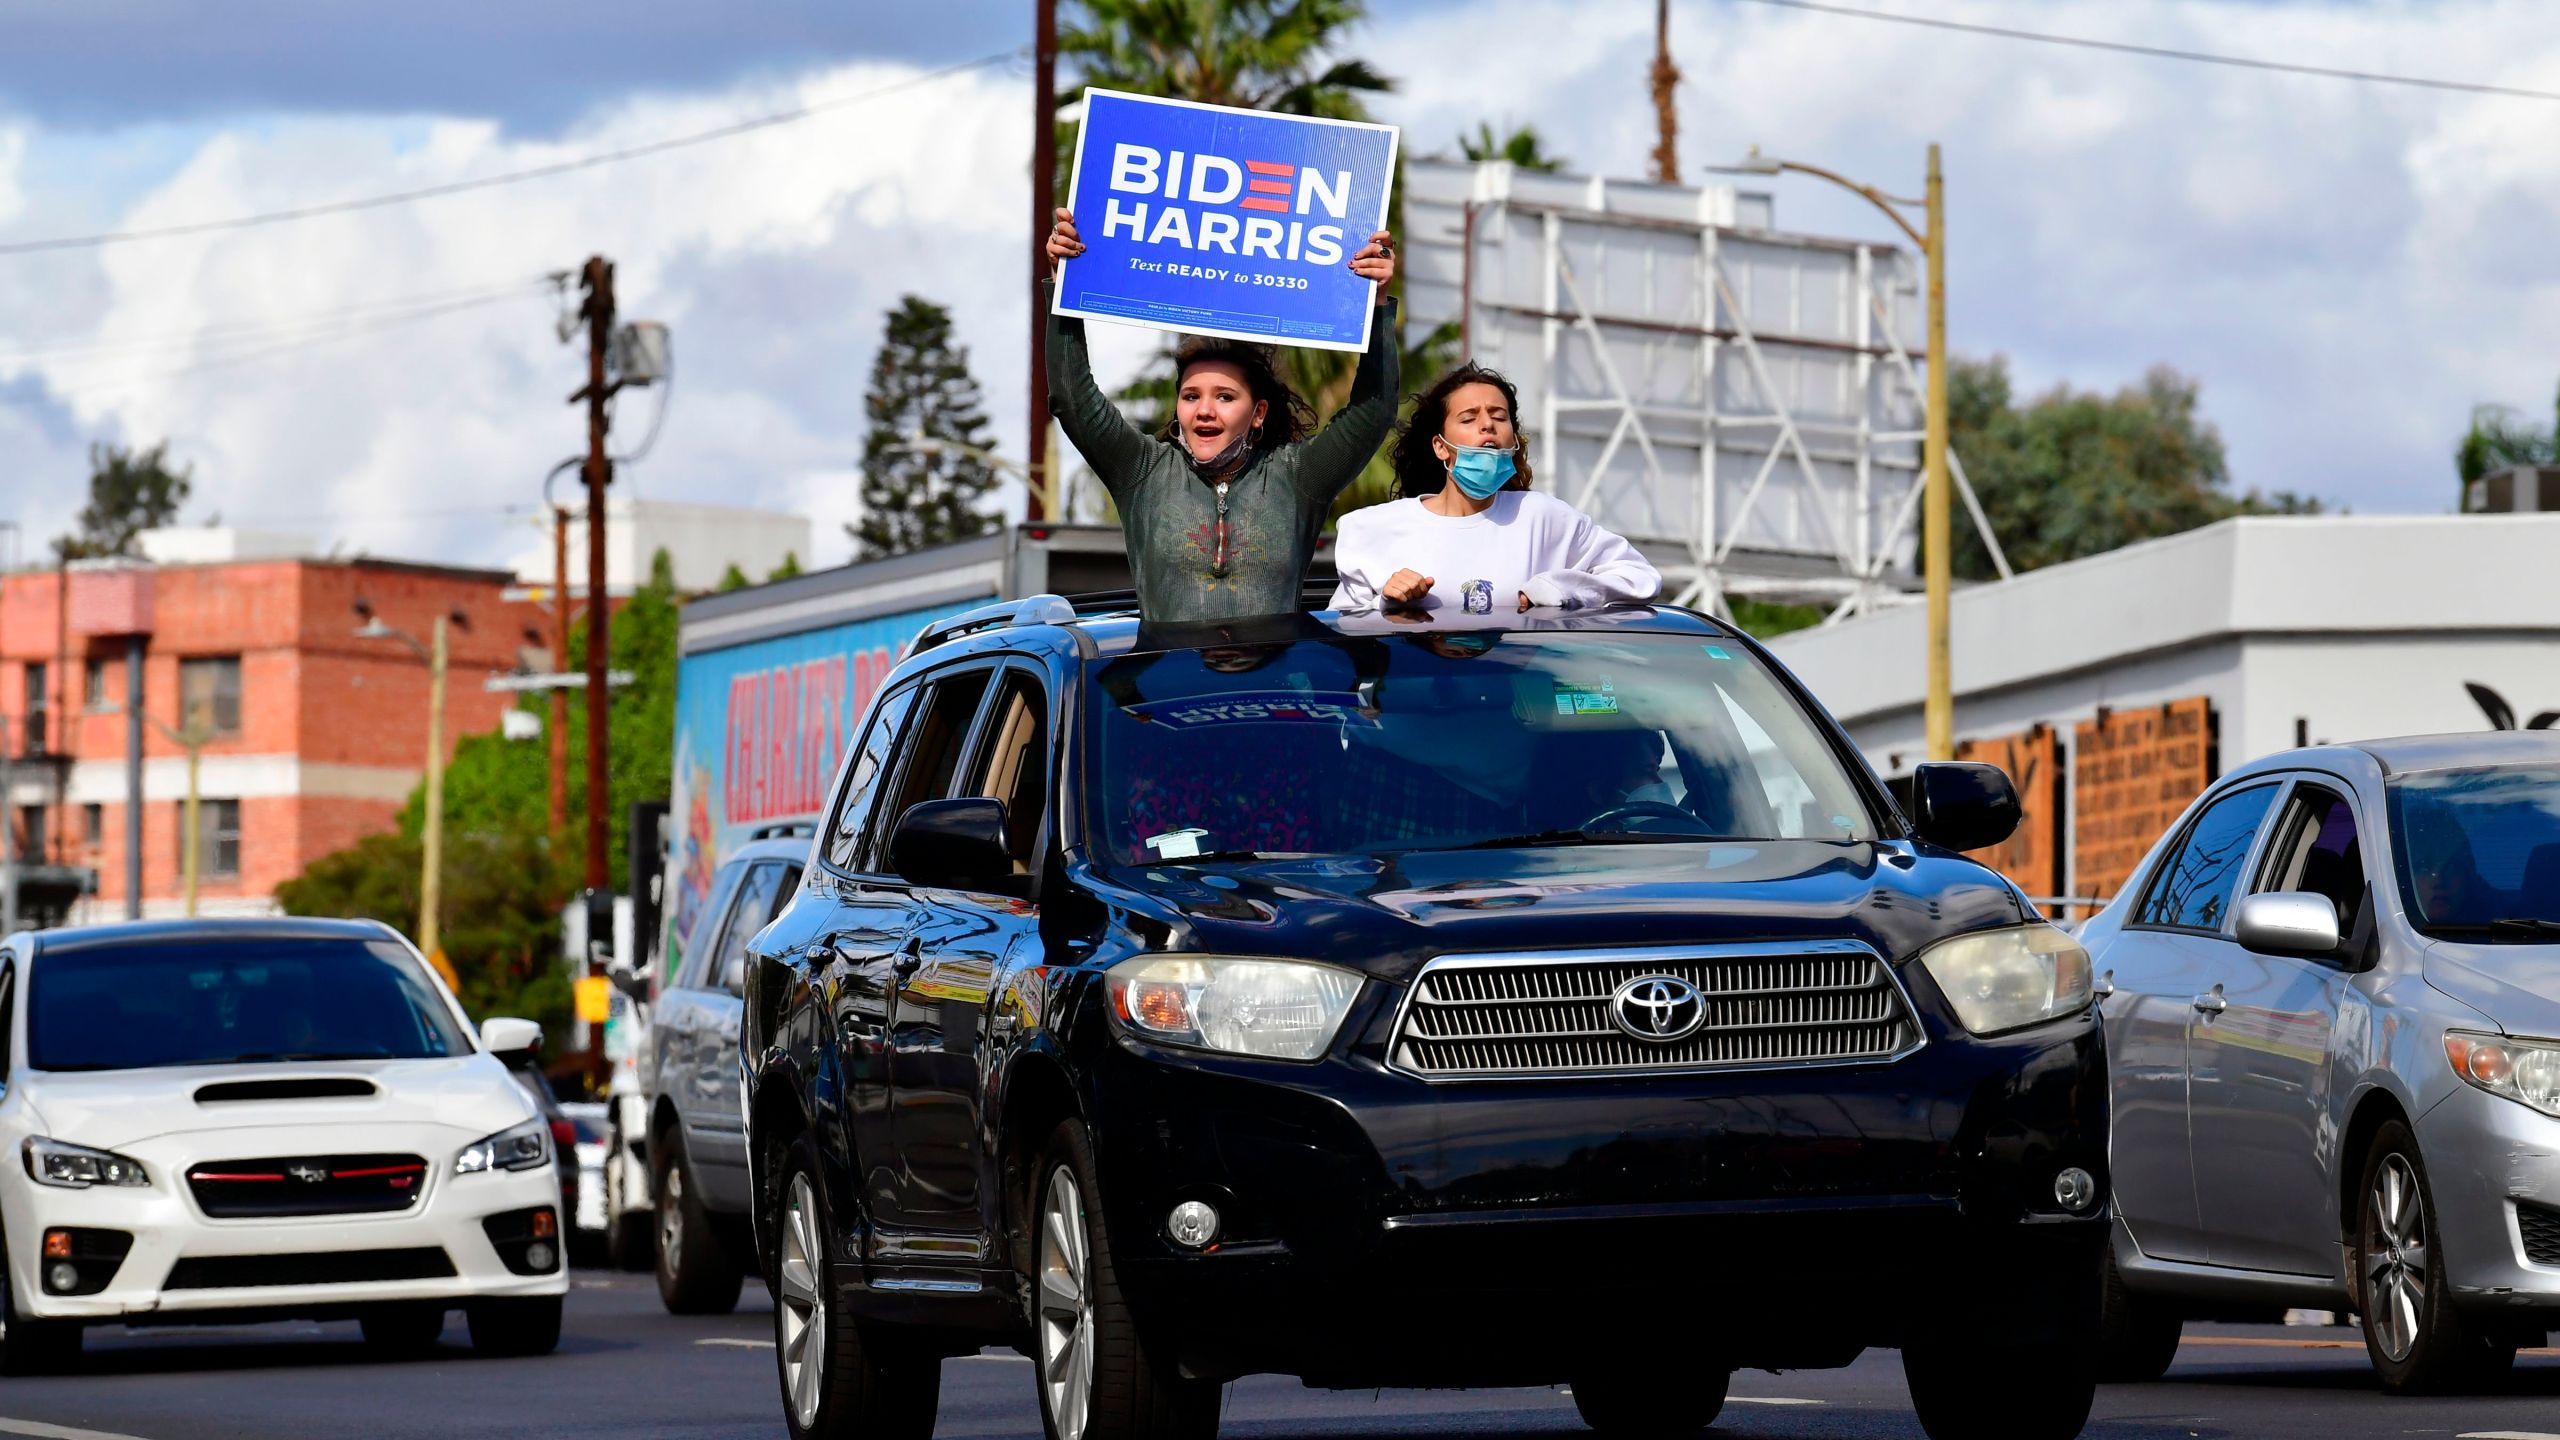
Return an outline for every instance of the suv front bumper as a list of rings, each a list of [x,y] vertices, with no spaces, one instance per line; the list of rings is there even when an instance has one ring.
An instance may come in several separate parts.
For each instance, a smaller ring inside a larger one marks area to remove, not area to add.
[[[2005,1039],[1942,1038],[1894,1064],[1632,1079],[1426,1084],[1355,1057],[1300,1067],[1234,1060],[1116,1041],[1096,1069],[1093,1116],[1119,1279],[1156,1334],[1177,1338],[1183,1368],[1202,1376],[1277,1371],[1344,1386],[1564,1381],[1591,1358],[1710,1352],[1747,1366],[1842,1365],[1861,1348],[1956,1332],[1985,1342],[2054,1340],[2092,1322],[2107,1226],[2103,1206],[2073,1215],[2054,1200],[2054,1174],[2078,1165],[2107,1193],[2102,1041],[2085,1016]],[[1168,1211],[1188,1199],[1219,1209],[1221,1234],[1205,1252],[1183,1249],[1165,1231]]]

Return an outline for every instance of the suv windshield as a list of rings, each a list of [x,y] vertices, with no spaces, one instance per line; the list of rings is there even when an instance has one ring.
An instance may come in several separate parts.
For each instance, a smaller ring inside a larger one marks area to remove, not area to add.
[[[1342,635],[1128,655],[1094,665],[1088,730],[1100,848],[1123,864],[1234,854],[1337,854],[1593,840],[1731,838],[1866,841],[1876,834],[1867,805],[1834,751],[1782,684],[1743,645],[1694,634],[1552,631]]]
[[[2411,773],[2390,781],[2388,790],[2395,863],[2405,902],[2417,929],[2439,937],[2560,944],[2560,767],[2510,766]]]
[[[108,1070],[275,1060],[434,1058],[468,1053],[472,1045],[422,968],[394,941],[345,939],[185,940],[110,949],[83,948],[36,955],[30,976],[29,1063],[39,1071]]]

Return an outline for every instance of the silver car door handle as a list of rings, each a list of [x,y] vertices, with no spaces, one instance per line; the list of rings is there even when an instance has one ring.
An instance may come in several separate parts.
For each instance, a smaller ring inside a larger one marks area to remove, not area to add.
[[[901,947],[893,961],[893,969],[901,981],[913,975],[922,964],[921,939],[910,937]]]
[[[2194,997],[2191,1004],[2196,1011],[2209,1015],[2223,1013],[2227,1008],[2227,1002],[2217,986],[2217,989]]]
[[[2099,975],[2092,983],[2092,999],[2102,1000],[2112,996],[2116,989],[2113,979],[2113,972],[2110,970]]]

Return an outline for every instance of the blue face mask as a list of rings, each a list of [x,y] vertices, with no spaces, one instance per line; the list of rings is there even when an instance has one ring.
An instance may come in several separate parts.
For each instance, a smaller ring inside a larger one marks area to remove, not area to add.
[[[1451,479],[1469,498],[1484,501],[1502,490],[1516,474],[1515,449],[1502,447],[1452,447],[1455,457],[1450,467]]]

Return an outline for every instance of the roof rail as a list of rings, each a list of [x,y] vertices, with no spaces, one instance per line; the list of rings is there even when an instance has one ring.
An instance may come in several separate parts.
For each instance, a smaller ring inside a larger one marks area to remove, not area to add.
[[[1076,618],[1077,611],[1064,597],[1054,594],[1040,594],[1016,600],[1001,600],[929,623],[918,636],[910,651],[915,654],[963,636],[986,630],[1018,625],[1061,624]]]

